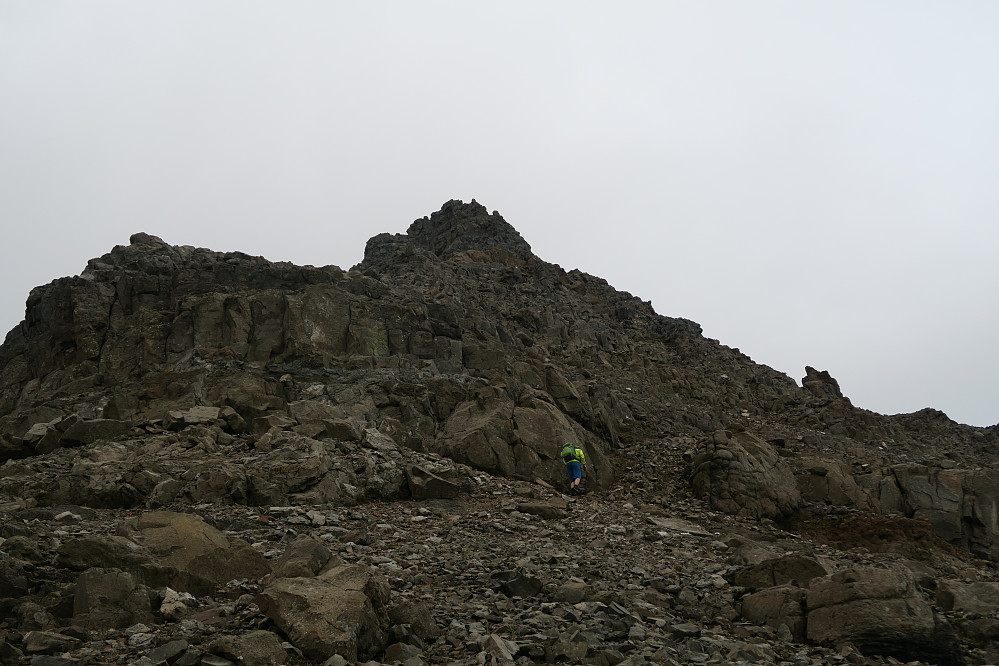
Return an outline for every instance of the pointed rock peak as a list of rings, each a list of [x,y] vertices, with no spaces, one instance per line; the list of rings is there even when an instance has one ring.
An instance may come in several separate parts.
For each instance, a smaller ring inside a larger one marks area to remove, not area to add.
[[[815,397],[827,399],[844,398],[837,380],[831,376],[828,371],[819,371],[810,366],[806,366],[806,375],[802,380],[802,387],[811,392]]]
[[[467,204],[459,200],[451,200],[444,204],[441,210],[414,222],[407,231],[407,236],[416,245],[429,250],[441,257],[447,257],[459,252],[471,250],[487,251],[498,248],[518,257],[527,259],[531,254],[531,247],[512,226],[506,222],[498,212],[488,213],[485,207],[473,200]]]
[[[142,245],[154,247],[164,247],[168,245],[159,237],[142,232],[138,232],[130,236],[130,245]]]
[[[530,246],[512,226],[497,212],[490,213],[473,199],[467,204],[459,200],[447,201],[439,211],[413,222],[405,234],[380,234],[368,240],[363,261],[354,268],[363,270],[370,269],[383,270],[422,253],[429,253],[443,259],[449,259],[464,252],[475,256],[475,260],[496,261],[511,265],[524,263],[533,257]]]

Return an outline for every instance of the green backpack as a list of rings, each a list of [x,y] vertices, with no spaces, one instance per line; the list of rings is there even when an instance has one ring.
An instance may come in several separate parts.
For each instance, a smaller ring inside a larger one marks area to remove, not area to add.
[[[566,443],[561,449],[560,456],[564,463],[567,463],[571,461],[576,460],[576,448],[574,444],[570,443]]]

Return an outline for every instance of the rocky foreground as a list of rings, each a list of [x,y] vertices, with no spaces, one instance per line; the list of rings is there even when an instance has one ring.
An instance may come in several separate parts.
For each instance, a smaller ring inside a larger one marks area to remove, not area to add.
[[[0,594],[3,598],[0,663],[49,665],[99,663],[179,665],[401,663],[407,664],[582,663],[598,665],[715,663],[772,664],[995,663],[999,658],[999,569],[945,544],[918,520],[901,529],[850,509],[813,515],[812,524],[783,529],[768,521],[750,522],[708,509],[681,481],[687,440],[663,441],[653,464],[635,452],[617,488],[568,497],[548,484],[502,479],[435,456],[400,449],[373,435],[355,448],[351,463],[380,462],[388,469],[410,469],[411,499],[343,506],[317,505],[254,507],[213,503],[129,511],[71,506],[30,507],[31,500],[1,505]],[[63,473],[56,460],[33,460],[31,474],[55,484]],[[661,487],[653,491],[636,490],[654,481]]]

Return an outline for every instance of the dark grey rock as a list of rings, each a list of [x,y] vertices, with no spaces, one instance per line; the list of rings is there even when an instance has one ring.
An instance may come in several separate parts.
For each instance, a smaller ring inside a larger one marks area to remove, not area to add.
[[[208,647],[209,652],[222,656],[234,662],[248,666],[275,666],[287,663],[287,653],[277,635],[269,631],[258,630],[241,635],[230,635],[218,637],[211,642]]]
[[[74,649],[80,645],[80,641],[78,639],[58,633],[47,631],[31,631],[24,635],[24,649],[27,654],[53,654],[59,652],[66,652]]]

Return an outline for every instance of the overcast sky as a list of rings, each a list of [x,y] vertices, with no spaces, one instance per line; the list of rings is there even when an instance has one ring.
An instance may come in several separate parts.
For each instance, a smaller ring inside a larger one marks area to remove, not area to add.
[[[139,230],[176,244],[243,252],[301,264],[351,266],[361,260],[366,239],[380,232],[399,233],[449,199],[475,199],[516,227],[541,259],[586,271],[652,303],[658,313],[697,320],[707,334],[800,381],[806,364],[830,372],[857,406],[888,414],[937,407],[959,422],[985,426],[999,422],[999,5],[991,0],[670,1],[338,2],[0,0],[0,328],[7,331],[21,321],[29,289],[82,269]]]

